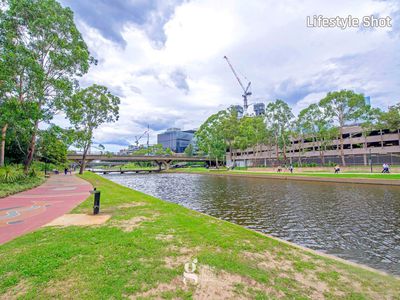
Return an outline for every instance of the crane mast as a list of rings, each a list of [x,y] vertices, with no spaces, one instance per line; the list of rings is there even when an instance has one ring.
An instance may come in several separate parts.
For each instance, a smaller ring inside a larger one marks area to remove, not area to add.
[[[243,91],[243,95],[242,95],[244,103],[243,107],[245,116],[247,113],[248,105],[248,101],[247,97],[253,94],[250,92],[249,91],[251,84],[250,80],[245,88],[244,86],[238,75],[230,62],[227,56],[224,56],[224,58],[227,62],[232,72],[237,80]]]

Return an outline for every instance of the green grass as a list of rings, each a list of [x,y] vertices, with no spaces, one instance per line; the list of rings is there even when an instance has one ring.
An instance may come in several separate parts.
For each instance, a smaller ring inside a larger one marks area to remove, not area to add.
[[[254,174],[270,175],[293,176],[293,177],[298,176],[322,177],[327,178],[349,178],[384,179],[392,179],[396,180],[400,179],[400,174],[391,174],[371,173],[372,174],[366,173],[341,173],[337,174],[331,173],[322,173],[318,172],[312,173],[308,172],[298,173],[279,173],[275,172],[273,173],[261,172],[239,171],[233,171],[233,173],[251,174],[256,175]]]
[[[43,228],[0,246],[0,298],[42,299],[59,298],[88,299],[151,299],[155,298],[176,299],[189,299],[203,296],[208,292],[208,299],[217,299],[224,295],[229,298],[268,299],[284,298],[289,299],[310,299],[327,296],[331,299],[382,299],[386,297],[394,299],[400,295],[400,279],[380,274],[314,254],[233,224],[207,216],[172,203],[166,202],[116,184],[98,175],[88,172],[82,176],[101,191],[101,212],[113,215],[106,224],[98,226],[51,228]],[[198,286],[182,284],[184,264],[194,258],[198,259],[197,272],[200,282]],[[74,213],[91,213],[93,196],[74,209]],[[125,229],[141,219],[130,232]]]
[[[176,169],[169,171],[172,172],[199,173],[212,174],[214,173],[230,175],[231,174],[252,175],[275,176],[286,176],[290,177],[303,176],[313,177],[330,178],[354,178],[375,179],[379,179],[400,180],[400,174],[396,173],[383,174],[381,173],[341,173],[337,174],[324,172],[313,172],[309,171],[300,173],[294,172],[293,174],[288,172],[280,172],[282,173],[275,172],[249,171],[237,170],[229,171],[225,168],[217,169],[195,168],[184,168],[180,169]]]
[[[33,188],[43,183],[46,180],[42,177],[26,177],[16,182],[10,183],[0,183],[0,198],[8,196],[19,192]]]

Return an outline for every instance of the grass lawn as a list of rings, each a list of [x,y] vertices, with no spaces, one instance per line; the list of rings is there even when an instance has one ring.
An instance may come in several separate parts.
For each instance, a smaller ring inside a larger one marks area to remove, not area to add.
[[[0,183],[0,198],[20,192],[26,190],[33,188],[41,184],[45,181],[44,177],[28,177],[14,183]]]
[[[400,180],[400,174],[396,173],[383,174],[381,173],[340,173],[338,174],[322,172],[310,172],[312,171],[297,173],[296,171],[292,174],[288,172],[280,172],[282,173],[275,172],[251,171],[241,170],[237,170],[229,171],[224,168],[218,169],[194,168],[181,168],[179,169],[173,169],[169,171],[172,172],[198,173],[219,174],[229,174],[258,175],[262,175],[269,176],[267,175],[291,176],[295,177],[296,176],[322,177],[325,178],[354,178],[377,179],[385,179]]]
[[[314,173],[307,172],[299,173],[293,173],[293,174],[285,172],[286,173],[279,173],[275,172],[273,173],[261,172],[239,171],[233,171],[233,173],[252,174],[274,175],[295,176],[311,176],[315,177],[336,178],[355,178],[386,179],[390,179],[399,180],[400,178],[400,174],[392,174],[370,173],[341,173],[337,174],[331,173],[316,172]]]
[[[177,299],[239,299],[322,299],[400,299],[400,279],[384,275],[353,266],[297,248],[233,224],[209,217],[175,204],[169,203],[116,184],[87,171],[82,177],[90,181],[101,193],[102,213],[112,214],[112,218],[104,225],[80,227],[75,226],[41,229],[0,246],[0,298],[42,299],[57,298],[84,299],[152,299],[156,298]],[[197,269],[198,285],[184,284],[182,280],[184,264],[198,258]],[[92,205],[92,197],[74,209],[74,213],[90,213]]]

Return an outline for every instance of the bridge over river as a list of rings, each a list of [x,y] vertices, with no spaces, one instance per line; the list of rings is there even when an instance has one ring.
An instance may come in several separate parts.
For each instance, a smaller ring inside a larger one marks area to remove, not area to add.
[[[142,156],[128,155],[124,156],[120,155],[97,155],[87,155],[85,159],[88,162],[94,161],[109,162],[155,162],[159,167],[160,170],[163,165],[165,169],[169,169],[171,162],[200,162],[209,163],[209,158],[204,156],[187,156],[169,155],[161,156],[163,155],[155,156]],[[70,154],[66,156],[68,160],[75,161],[80,163],[82,160],[82,155],[76,154]]]

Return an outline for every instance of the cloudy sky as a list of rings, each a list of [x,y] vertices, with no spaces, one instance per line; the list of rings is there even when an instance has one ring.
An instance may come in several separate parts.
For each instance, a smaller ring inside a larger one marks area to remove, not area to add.
[[[319,101],[329,91],[341,89],[351,89],[370,96],[372,105],[383,108],[400,101],[400,1],[346,0],[331,1],[325,0],[250,0],[208,0],[196,1],[162,0],[62,0],[62,5],[71,7],[74,12],[77,25],[84,37],[92,54],[99,61],[81,81],[83,87],[96,83],[105,85],[121,98],[120,119],[117,123],[103,126],[95,132],[95,142],[104,144],[109,150],[114,151],[125,147],[150,126],[152,143],[156,141],[156,134],[170,127],[186,129],[198,128],[209,115],[232,104],[242,104],[241,90],[223,57],[227,55],[244,81],[248,78],[252,83],[252,96],[249,103],[266,102],[279,98],[287,101],[296,113],[311,103]],[[392,17],[392,27],[376,28],[308,28],[306,22],[306,17],[320,14],[325,17],[350,16],[361,19],[365,16]],[[64,124],[62,116],[57,116],[57,122]]]

